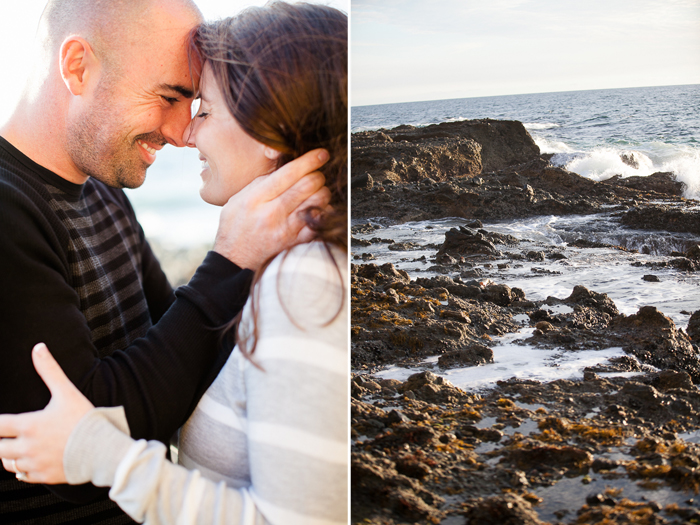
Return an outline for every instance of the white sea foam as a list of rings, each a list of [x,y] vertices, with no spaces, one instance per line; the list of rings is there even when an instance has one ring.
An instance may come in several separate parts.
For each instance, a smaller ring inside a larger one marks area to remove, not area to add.
[[[443,121],[446,122],[459,122],[464,121],[469,119],[467,117],[459,116],[457,117],[453,117],[447,118]]]
[[[565,165],[565,168],[588,178],[598,181],[605,180],[617,175],[624,177],[637,176],[645,176],[655,172],[654,165],[651,159],[643,153],[639,152],[628,152],[607,147],[599,147],[585,154],[576,156]],[[632,153],[635,159],[638,163],[638,167],[636,168],[623,162],[621,154],[628,154]]]
[[[436,366],[438,357],[427,358],[424,363],[432,372],[446,379],[455,386],[467,390],[478,390],[494,387],[496,382],[512,378],[527,379],[542,381],[552,381],[558,379],[582,379],[584,368],[607,362],[611,358],[625,355],[622,349],[618,347],[598,350],[565,351],[558,349],[541,349],[517,342],[533,334],[531,328],[516,334],[510,334],[501,338],[493,348],[494,356],[494,363],[478,366],[445,370]],[[393,366],[376,373],[380,378],[404,380],[419,370]]]
[[[672,172],[678,180],[685,183],[687,187],[684,196],[687,198],[700,199],[700,149],[685,145],[681,146],[662,143],[646,144],[644,150],[626,150],[609,147],[598,147],[588,151],[577,151],[562,142],[551,141],[537,137],[536,142],[543,153],[554,153],[551,163],[593,180],[600,181],[619,175],[624,178],[634,176],[647,176],[657,172]],[[622,155],[632,156],[637,163],[637,167],[631,166],[622,160]]]
[[[700,138],[698,124],[699,106],[686,103],[700,92],[700,85],[514,96],[398,104],[353,109],[353,126],[393,126],[418,122],[443,122],[448,114],[451,120],[490,118],[522,121],[543,153],[553,154],[552,163],[595,180],[602,180],[618,174],[624,177],[649,175],[655,172],[671,172],[687,185],[686,197],[700,199]],[[529,300],[543,301],[548,297],[567,298],[577,284],[596,292],[608,294],[622,314],[633,315],[642,306],[654,306],[672,319],[679,328],[687,328],[690,313],[700,309],[700,274],[680,272],[671,268],[650,268],[646,263],[663,262],[666,254],[698,241],[698,235],[640,231],[620,228],[616,218],[602,214],[588,217],[541,217],[484,224],[486,230],[514,235],[522,241],[517,249],[499,246],[504,256],[484,264],[474,263],[473,273],[481,280],[488,279],[522,289]],[[459,386],[477,388],[512,376],[545,380],[561,377],[579,377],[584,367],[621,354],[619,349],[582,352],[543,350],[516,344],[514,339],[526,337],[526,332],[499,340],[494,350],[496,363],[460,370],[442,371],[435,366],[436,356],[424,365]],[[410,252],[391,252],[386,244],[374,244],[360,250],[375,255],[377,264],[391,262],[414,278],[434,276],[445,270],[431,268],[436,245],[442,244],[446,230],[466,221],[455,218],[392,226],[359,238],[379,237],[419,243],[420,247]],[[543,247],[554,248],[567,259],[544,263],[510,257],[509,252],[540,251]],[[611,249],[578,249],[572,243],[579,238],[641,251],[634,253]],[[388,377],[404,379],[418,370],[393,368],[381,373]],[[623,162],[620,153],[632,152],[639,165],[635,168]],[[659,278],[660,282],[649,282],[642,277],[650,273]],[[519,315],[514,321],[527,325],[530,317]],[[447,273],[452,278],[461,278],[460,268]]]
[[[556,155],[554,162],[594,180],[602,180],[615,175],[628,176],[645,176],[658,171],[670,171],[689,186],[685,197],[700,198],[700,179],[698,105],[689,104],[700,92],[700,85],[606,90],[471,98],[369,106],[353,108],[353,130],[392,127],[401,124],[433,123],[485,117],[523,122],[542,152]],[[641,155],[639,167],[635,168],[622,162],[618,154],[630,149]]]
[[[381,128],[383,126],[359,126],[351,128],[351,132],[354,133],[369,131],[374,131]],[[394,126],[390,126],[388,127],[392,127]]]
[[[575,150],[563,142],[542,137],[533,135],[533,139],[543,154],[552,153],[556,154],[561,153],[571,153]]]
[[[542,130],[555,128],[560,127],[560,124],[547,122],[545,123],[523,123],[524,126],[528,131],[533,130]]]
[[[548,246],[557,248],[566,258],[558,262],[545,264],[535,261],[513,260],[504,252],[504,257],[476,267],[482,274],[480,279],[488,279],[522,289],[529,300],[542,301],[550,297],[566,299],[578,284],[598,293],[606,293],[624,315],[633,315],[643,306],[654,306],[681,328],[686,329],[691,312],[700,310],[700,275],[683,273],[669,268],[652,270],[643,263],[664,260],[656,256],[610,249],[579,249],[566,244],[581,237],[614,245],[639,243],[638,249],[650,248],[653,254],[656,244],[666,243],[660,252],[669,253],[675,242],[689,241],[698,238],[689,234],[657,234],[620,228],[615,219],[604,213],[591,216],[543,216],[483,225],[486,230],[513,235],[522,240],[517,251],[539,250]],[[515,377],[545,381],[561,378],[576,378],[581,376],[583,368],[600,363],[623,353],[619,348],[591,351],[544,350],[520,344],[516,340],[528,338],[532,331],[528,315],[515,316],[514,321],[524,326],[520,333],[498,338],[494,351],[495,364],[443,371],[435,366],[438,357],[429,358],[423,365],[464,389],[479,389],[493,386],[496,381]],[[432,276],[429,259],[435,255],[435,245],[442,243],[446,230],[463,223],[465,219],[448,218],[438,220],[414,222],[391,226],[366,234],[355,234],[360,238],[382,237],[401,242],[413,241],[425,246],[409,253],[392,251],[383,243],[361,248],[375,255],[375,264],[390,262],[400,269],[408,271],[412,278]],[[418,369],[392,367],[380,373],[381,377],[404,380]],[[571,305],[545,305],[541,308],[551,311],[551,315],[571,313]],[[648,282],[642,277],[650,272],[662,282]],[[544,268],[555,273],[540,273],[537,268]],[[456,279],[460,273],[456,271],[448,275]],[[427,261],[416,260],[424,254]],[[498,247],[506,253],[507,247]]]
[[[679,181],[685,182],[687,188],[685,192],[685,197],[700,200],[700,149],[693,149],[687,148],[684,153],[664,162],[660,171],[670,171],[674,173]]]

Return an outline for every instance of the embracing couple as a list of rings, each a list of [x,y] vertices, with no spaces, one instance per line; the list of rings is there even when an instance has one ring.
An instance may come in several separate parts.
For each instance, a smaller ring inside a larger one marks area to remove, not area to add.
[[[30,79],[12,116],[0,130],[0,269],[2,345],[0,352],[0,523],[239,523],[330,524],[347,522],[348,396],[347,219],[347,17],[324,5],[272,3],[208,24],[191,0],[49,0],[39,23],[37,54]],[[197,147],[202,161],[202,199],[223,208],[214,247],[187,285],[172,290],[121,188],[140,187],[159,149],[166,145]],[[167,461],[169,440],[176,440],[180,466]],[[196,115],[190,114],[194,98],[201,99]]]

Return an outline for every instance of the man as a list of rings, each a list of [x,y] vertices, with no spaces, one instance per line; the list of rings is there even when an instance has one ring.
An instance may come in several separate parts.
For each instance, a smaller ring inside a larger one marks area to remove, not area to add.
[[[173,294],[121,188],[141,186],[146,170],[166,143],[182,147],[197,79],[190,66],[185,45],[189,31],[202,20],[191,0],[49,0],[39,24],[37,63],[15,112],[0,132],[0,323],[3,339],[0,351],[0,414],[38,410],[47,404],[50,394],[32,368],[30,353],[34,343],[45,341],[69,377],[98,406],[124,405],[133,437],[167,440],[184,421],[226,358],[217,329],[236,315],[246,300],[251,271],[298,236],[303,222],[293,210],[327,202],[321,174],[302,175],[318,168],[325,159],[317,153],[301,158],[235,196],[224,208],[214,248],[190,282]],[[131,523],[118,508],[93,486],[44,488],[27,485],[15,479],[16,472],[0,471],[0,523]],[[288,210],[286,215],[267,213],[270,208]]]

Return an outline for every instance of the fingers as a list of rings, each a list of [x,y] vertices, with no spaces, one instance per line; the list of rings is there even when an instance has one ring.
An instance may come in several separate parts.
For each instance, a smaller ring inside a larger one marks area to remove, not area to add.
[[[296,184],[306,175],[316,171],[327,162],[330,157],[328,152],[323,149],[315,149],[286,164],[274,172],[264,180],[264,184],[266,185],[270,200],[279,196],[291,188]]]
[[[3,438],[13,438],[19,436],[19,430],[16,424],[16,416],[11,414],[0,415],[0,452],[2,449],[2,445],[7,442]],[[1,453],[0,457],[2,457]]]
[[[315,172],[305,176],[290,188],[275,199],[274,204],[280,211],[286,214],[290,214],[296,210],[308,208],[309,204],[301,208],[302,205],[316,193],[323,190],[325,182],[325,177],[319,172]],[[317,196],[313,202],[322,202],[322,197],[325,193]]]
[[[330,201],[331,195],[330,191],[327,187],[323,186],[300,204],[297,207],[289,216],[288,221],[288,228],[294,235],[299,234],[297,238],[297,243],[305,242],[309,242],[314,239],[314,234],[308,229],[306,221],[306,210],[310,208],[320,210],[326,209]]]
[[[8,456],[6,457],[2,457],[2,465],[4,469],[8,472],[15,474],[19,473],[18,472],[16,465],[16,459],[13,457]]]
[[[28,470],[30,469],[24,464],[28,463],[20,459],[4,457],[2,459],[2,464],[4,469],[9,472],[15,474],[18,480],[29,483],[37,483],[41,481],[35,480],[31,479]]]
[[[331,196],[330,188],[323,186],[309,196],[299,205],[295,211],[299,212],[311,208],[317,208],[322,210],[326,209],[330,202]]]
[[[3,438],[0,442],[0,456],[3,460],[8,459],[14,459],[20,457],[21,453],[20,446],[21,448],[21,444],[19,439],[9,438]]]
[[[297,237],[296,244],[302,244],[307,243],[313,241],[316,236],[316,232],[315,232],[310,228],[308,226],[304,226],[300,231]]]
[[[68,385],[73,386],[59,365],[55,360],[44,343],[39,343],[33,347],[32,358],[36,371],[45,383],[51,393],[52,397]]]
[[[18,465],[17,455],[9,456],[5,457],[2,457],[2,462],[3,468],[9,472],[16,474],[21,470],[20,467],[22,465]]]

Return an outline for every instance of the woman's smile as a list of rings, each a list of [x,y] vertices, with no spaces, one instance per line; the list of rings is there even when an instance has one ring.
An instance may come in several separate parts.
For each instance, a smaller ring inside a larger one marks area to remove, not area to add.
[[[204,201],[214,205],[222,206],[234,195],[259,176],[268,174],[276,169],[276,155],[265,154],[268,147],[251,137],[232,116],[224,99],[222,92],[209,64],[203,67],[201,85],[201,101],[199,112],[194,118],[192,127],[186,131],[183,137],[189,147],[197,147],[200,152],[199,158],[202,162],[200,195]]]

